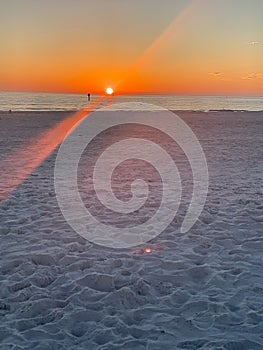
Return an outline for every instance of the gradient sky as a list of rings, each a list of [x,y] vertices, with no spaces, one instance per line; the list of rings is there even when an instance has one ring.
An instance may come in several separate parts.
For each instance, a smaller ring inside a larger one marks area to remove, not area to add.
[[[162,93],[160,92],[187,94],[263,94],[263,0],[0,0],[0,42],[1,46],[0,65],[0,91],[36,91],[81,92],[102,93],[107,86],[112,86],[120,93]]]

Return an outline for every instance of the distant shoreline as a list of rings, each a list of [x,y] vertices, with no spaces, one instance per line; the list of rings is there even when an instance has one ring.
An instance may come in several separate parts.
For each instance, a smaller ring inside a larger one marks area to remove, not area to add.
[[[222,111],[263,111],[263,96],[254,97],[250,96],[236,97],[238,96],[187,96],[165,95],[121,95],[117,94],[112,97],[106,97],[102,100],[101,95],[97,109],[116,104],[129,103],[141,106],[144,104],[149,104],[157,108],[161,107],[167,110],[178,111],[186,111],[190,112],[195,111],[215,112]],[[91,94],[89,102],[87,95],[73,94],[22,93],[0,93],[0,111],[15,111],[42,112],[76,112],[83,108],[87,108],[98,99],[99,95]]]
[[[226,112],[231,113],[262,113],[263,109],[261,110],[243,110],[227,109],[223,109],[203,110],[192,110],[173,109],[169,110],[175,113],[179,112],[179,113],[183,112],[184,113],[222,113]],[[32,114],[36,113],[38,114],[53,113],[57,113],[66,114],[64,115],[75,113],[79,111],[80,110],[59,110],[53,109],[55,110],[11,110],[11,112],[8,111],[10,110],[0,110],[0,114],[9,114],[7,115],[14,114],[23,114],[27,113]]]

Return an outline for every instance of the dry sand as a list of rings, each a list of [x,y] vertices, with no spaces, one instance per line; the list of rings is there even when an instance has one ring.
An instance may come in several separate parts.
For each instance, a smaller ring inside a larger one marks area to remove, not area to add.
[[[65,221],[57,205],[54,189],[53,178],[56,150],[12,193],[0,203],[0,317],[0,349],[30,349],[34,350],[71,349],[94,349],[107,350],[116,349],[157,350],[161,349],[210,350],[263,350],[263,199],[262,177],[263,169],[262,157],[263,112],[177,112],[189,124],[202,144],[207,160],[210,178],[208,198],[202,214],[192,229],[187,234],[179,234],[176,221],[149,245],[153,253],[147,254],[139,248],[124,250],[114,250],[93,245],[74,232]],[[3,173],[9,156],[25,145],[29,139],[37,138],[43,131],[48,130],[66,117],[67,113],[2,113],[0,115],[0,159]],[[3,195],[5,184],[0,178],[0,188]]]

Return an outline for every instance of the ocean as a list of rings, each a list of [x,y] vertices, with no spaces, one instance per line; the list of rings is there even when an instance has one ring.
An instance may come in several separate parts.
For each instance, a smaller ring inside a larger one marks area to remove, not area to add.
[[[111,103],[132,102],[137,102],[148,103],[163,107],[172,110],[207,111],[231,110],[236,111],[240,110],[245,111],[259,111],[263,110],[263,96],[187,96],[165,95],[116,95],[111,98]],[[15,111],[75,111],[87,107],[90,103],[85,94],[68,94],[46,93],[12,92],[0,92],[0,111],[6,111],[10,110]],[[91,102],[95,100],[100,95],[91,95]],[[98,107],[103,107],[107,102],[106,98],[104,104],[103,103]]]

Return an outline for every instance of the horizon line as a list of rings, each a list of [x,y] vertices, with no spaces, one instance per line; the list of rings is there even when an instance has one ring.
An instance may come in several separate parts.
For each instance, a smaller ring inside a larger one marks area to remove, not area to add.
[[[143,91],[141,92],[118,92],[113,94],[113,96],[119,96],[117,95],[124,96],[153,95],[182,96],[220,96],[230,97],[234,96],[243,97],[263,97],[263,93],[240,93],[236,92],[232,93],[225,92],[219,93],[200,92],[196,93],[192,92],[187,93],[183,92],[169,91],[158,91],[160,92],[152,91]],[[35,90],[0,90],[0,93],[40,93],[53,94],[76,95],[86,95],[90,93],[92,95],[105,95],[105,92],[91,91],[84,92],[78,91],[80,92],[72,91],[60,91]]]

